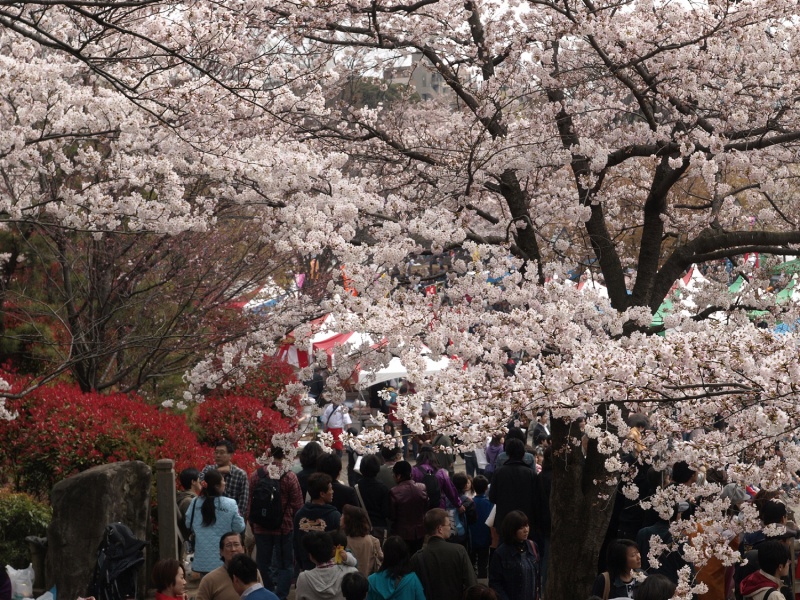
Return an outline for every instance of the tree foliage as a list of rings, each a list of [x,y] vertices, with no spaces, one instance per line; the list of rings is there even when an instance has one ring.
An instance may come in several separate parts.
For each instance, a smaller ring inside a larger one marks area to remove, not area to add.
[[[179,3],[144,0],[124,3],[6,3],[0,11],[2,68],[1,203],[7,222],[36,222],[45,214],[62,226],[99,231],[115,227],[173,233],[214,228],[212,208],[219,199],[246,207],[267,244],[309,266],[325,262],[326,273],[315,292],[290,298],[281,311],[202,361],[186,376],[190,394],[206,392],[260,363],[291,330],[302,341],[315,317],[332,312],[339,328],[369,333],[372,340],[337,354],[330,384],[402,357],[418,394],[400,398],[396,413],[418,430],[423,401],[431,401],[439,417],[433,426],[472,446],[522,412],[551,411],[555,446],[554,499],[553,534],[553,560],[577,564],[577,570],[551,571],[546,596],[555,600],[587,592],[617,482],[630,477],[618,454],[633,447],[623,418],[633,410],[648,413],[654,426],[639,457],[660,469],[679,459],[724,468],[730,480],[779,487],[800,467],[800,451],[788,446],[782,462],[771,458],[770,447],[798,426],[796,333],[774,334],[775,323],[794,324],[800,315],[793,303],[779,305],[765,291],[767,271],[740,264],[750,283],[733,295],[724,281],[706,283],[659,324],[652,317],[690,266],[749,254],[794,256],[800,243],[796,191],[799,45],[794,0],[706,0],[702,2],[553,0],[522,2],[430,0],[385,3]],[[442,81],[450,93],[424,103],[408,96],[378,107],[347,93],[347,86],[410,55],[422,55],[419,67]],[[425,297],[407,267],[407,256],[457,251],[443,293]],[[577,269],[603,281],[607,294],[579,293],[564,275]],[[424,377],[425,353],[459,357],[437,377]],[[690,524],[721,518],[722,505],[709,501]],[[585,414],[589,445],[584,457],[572,423]],[[38,184],[40,176],[69,178],[64,194]],[[275,405],[288,411],[299,384],[290,383]],[[721,533],[706,540],[720,557],[729,559]],[[675,499],[666,488],[652,501],[662,508]],[[511,377],[506,368],[509,352],[523,356]],[[747,317],[753,309],[766,310],[759,329]],[[680,443],[681,432],[698,430],[693,444]],[[705,429],[722,420],[726,429]]]

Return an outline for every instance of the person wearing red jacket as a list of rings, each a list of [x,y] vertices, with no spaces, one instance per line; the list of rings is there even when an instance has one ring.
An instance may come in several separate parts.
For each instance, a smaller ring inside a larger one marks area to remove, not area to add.
[[[758,558],[760,569],[744,578],[740,585],[740,591],[743,598],[750,600],[783,600],[783,595],[780,590],[782,584],[781,577],[785,577],[788,573],[790,562],[790,552],[784,541],[770,540],[758,545]]]

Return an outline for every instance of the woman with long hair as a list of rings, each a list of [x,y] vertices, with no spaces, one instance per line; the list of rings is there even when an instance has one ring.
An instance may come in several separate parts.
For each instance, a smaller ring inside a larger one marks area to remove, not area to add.
[[[530,528],[529,519],[523,511],[514,510],[508,513],[502,521],[500,533],[501,543],[490,559],[488,586],[496,592],[500,600],[537,600],[539,596],[541,567],[538,551],[534,543],[528,539]]]
[[[410,556],[405,542],[400,536],[391,536],[385,542],[383,548],[384,559],[379,572],[368,576],[369,588],[366,600],[426,600],[422,585],[417,575],[411,571],[409,564]]]
[[[186,514],[185,523],[188,529],[195,533],[195,552],[192,568],[194,573],[205,574],[220,566],[218,543],[223,534],[230,532],[241,533],[245,528],[244,519],[240,516],[236,501],[224,496],[225,481],[221,473],[215,469],[209,469],[201,484],[201,494],[191,502]]]
[[[371,526],[368,514],[364,509],[349,504],[344,506],[341,518],[341,529],[347,537],[347,547],[357,559],[357,569],[366,577],[376,572],[383,562],[383,553],[378,539],[370,534]]]

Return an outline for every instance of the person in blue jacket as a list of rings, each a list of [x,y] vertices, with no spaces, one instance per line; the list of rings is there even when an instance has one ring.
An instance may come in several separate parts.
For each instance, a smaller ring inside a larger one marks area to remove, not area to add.
[[[425,600],[422,584],[416,574],[410,570],[408,549],[404,540],[398,536],[391,536],[385,542],[383,548],[384,560],[379,571],[368,577],[369,589],[367,595],[367,600]]]
[[[221,473],[214,468],[205,473],[200,495],[192,501],[186,513],[185,522],[187,528],[195,534],[195,553],[191,571],[200,574],[206,574],[220,566],[220,556],[218,544],[222,535],[232,531],[241,534],[245,529],[245,521],[239,513],[237,501],[224,496],[225,482]]]

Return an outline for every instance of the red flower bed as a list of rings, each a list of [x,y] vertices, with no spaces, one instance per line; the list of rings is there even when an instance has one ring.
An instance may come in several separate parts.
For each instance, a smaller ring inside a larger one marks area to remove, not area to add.
[[[75,384],[59,383],[52,386],[40,388],[20,400],[9,400],[6,407],[19,413],[18,418],[0,425],[0,456],[17,488],[41,496],[47,494],[54,483],[72,474],[100,464],[126,460],[140,460],[153,467],[159,458],[173,458],[177,472],[189,466],[201,467],[211,462],[211,451],[199,444],[184,416],[149,405],[136,395],[116,394],[82,393]],[[3,374],[4,379],[13,381],[13,377]]]

